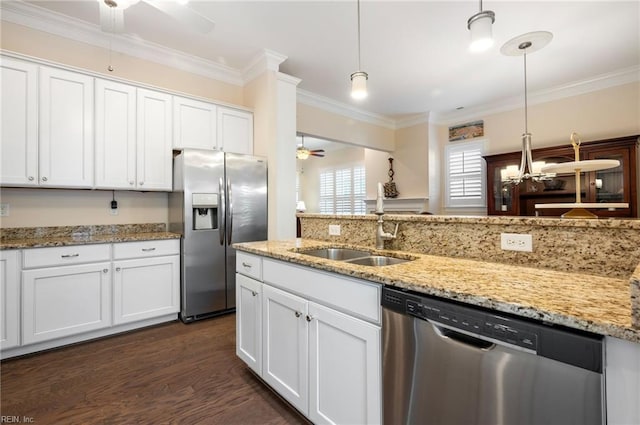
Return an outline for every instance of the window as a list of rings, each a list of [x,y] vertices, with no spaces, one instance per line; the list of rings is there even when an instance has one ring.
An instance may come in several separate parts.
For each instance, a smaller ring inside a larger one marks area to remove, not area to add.
[[[365,214],[365,170],[363,165],[356,165],[352,167],[346,167],[331,169],[325,169],[320,172],[320,213],[325,214],[336,214],[340,215],[353,214]]]
[[[485,165],[482,155],[484,147],[484,141],[469,142],[467,141],[445,146],[445,185],[446,207],[485,207]]]

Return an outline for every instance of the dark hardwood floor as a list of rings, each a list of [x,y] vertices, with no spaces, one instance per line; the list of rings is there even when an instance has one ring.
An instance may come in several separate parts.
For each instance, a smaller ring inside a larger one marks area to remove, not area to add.
[[[305,419],[268,389],[235,355],[235,315],[231,314],[186,325],[175,322],[21,358],[5,360],[1,363],[0,400],[1,415],[32,418],[33,424],[271,424],[306,424]]]

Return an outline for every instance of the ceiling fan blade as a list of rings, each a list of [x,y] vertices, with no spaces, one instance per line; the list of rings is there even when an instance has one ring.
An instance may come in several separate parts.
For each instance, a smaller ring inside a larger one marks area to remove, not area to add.
[[[99,1],[100,23],[102,31],[106,32],[115,33],[120,33],[124,32],[124,9],[112,8],[110,7],[102,1]]]
[[[320,153],[316,153],[312,151],[310,154],[312,156],[320,157],[324,157],[325,155]]]
[[[311,153],[323,153],[326,151],[323,149],[317,149],[313,150],[310,150]]]
[[[160,0],[143,0],[148,4],[158,9],[183,24],[188,28],[200,33],[207,34],[211,32],[215,27],[215,23],[206,17],[185,5],[180,5],[174,1]]]

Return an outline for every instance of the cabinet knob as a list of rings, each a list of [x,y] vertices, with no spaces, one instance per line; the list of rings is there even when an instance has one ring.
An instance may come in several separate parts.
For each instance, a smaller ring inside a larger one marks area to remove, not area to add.
[[[118,267],[116,269],[117,272],[121,271],[121,269],[122,268]]]
[[[250,291],[252,292],[252,296],[257,296],[257,292],[255,291]]]
[[[29,181],[33,181],[34,179],[34,177],[33,176],[29,176],[28,179]]]
[[[300,317],[302,313],[298,311],[297,312],[296,310],[295,315],[298,319]]]
[[[106,273],[104,274],[108,273],[109,270],[105,268],[104,270],[103,268],[103,273]]]
[[[140,186],[144,185],[144,183],[145,182],[141,181],[139,183]]]
[[[46,182],[47,181],[48,181],[47,177],[42,177],[42,181]]]
[[[134,181],[129,181],[129,183],[132,187],[134,185]]]
[[[313,321],[313,316],[309,315],[306,315],[306,320],[307,322],[311,322],[312,319]]]

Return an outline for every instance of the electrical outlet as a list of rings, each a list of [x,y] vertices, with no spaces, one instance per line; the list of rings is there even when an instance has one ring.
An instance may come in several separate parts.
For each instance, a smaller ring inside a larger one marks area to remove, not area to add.
[[[501,233],[501,249],[504,250],[519,251],[528,252],[532,252],[533,248],[532,239],[532,235],[528,234],[519,234]]]
[[[341,232],[341,230],[340,225],[329,225],[329,235],[336,236],[340,236]]]
[[[0,215],[1,217],[5,217],[10,215],[10,204],[6,203],[1,203],[0,206]]]

